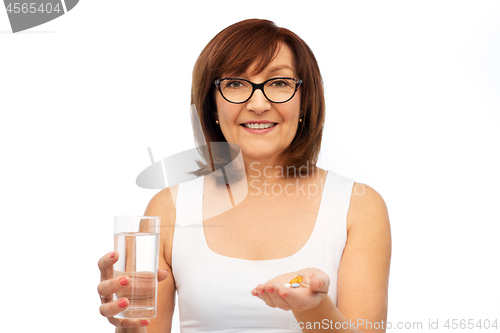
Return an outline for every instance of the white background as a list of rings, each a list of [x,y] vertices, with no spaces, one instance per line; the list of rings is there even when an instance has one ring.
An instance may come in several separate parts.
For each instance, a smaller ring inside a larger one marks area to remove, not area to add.
[[[99,279],[97,259],[113,249],[112,227],[113,215],[141,214],[156,191],[136,187],[134,178],[151,163],[146,147],[151,146],[156,160],[193,147],[189,115],[191,72],[196,58],[208,41],[226,26],[246,18],[266,18],[299,34],[315,52],[323,75],[327,101],[327,118],[320,166],[374,187],[387,202],[392,226],[393,248],[389,297],[389,322],[422,322],[426,332],[429,320],[438,320],[442,332],[445,319],[500,319],[499,225],[500,61],[500,1],[252,1],[234,2],[188,1],[178,5],[165,1],[82,1],[69,13],[49,23],[12,35],[6,12],[0,9],[0,135],[1,149],[0,180],[2,287],[2,330],[13,332],[48,329],[52,332],[110,332],[114,330],[98,312],[100,302],[96,290]],[[173,332],[178,332],[177,312]]]

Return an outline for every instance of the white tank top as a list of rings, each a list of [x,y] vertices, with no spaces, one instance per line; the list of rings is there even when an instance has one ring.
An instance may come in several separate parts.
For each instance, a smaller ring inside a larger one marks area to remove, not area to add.
[[[329,296],[337,305],[337,273],[347,238],[346,221],[354,180],[348,179],[329,171],[325,183],[316,222],[312,233],[306,244],[297,253],[285,258],[265,260],[250,260],[227,257],[213,252],[207,245],[202,224],[202,209],[204,177],[200,177],[188,182],[183,183],[178,187],[176,210],[176,227],[174,234],[172,249],[172,273],[175,280],[178,296],[181,333],[209,332],[216,333],[249,332],[267,332],[271,333],[300,332],[292,312],[267,306],[262,300],[250,293],[253,288],[279,275],[309,267],[316,267],[327,273],[330,278]]]

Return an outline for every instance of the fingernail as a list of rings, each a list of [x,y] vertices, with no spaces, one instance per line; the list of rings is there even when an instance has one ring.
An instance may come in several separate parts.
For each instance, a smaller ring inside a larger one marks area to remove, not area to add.
[[[119,281],[120,285],[124,286],[128,284],[128,278],[126,277],[122,277]]]
[[[258,291],[259,294],[264,294],[264,291]]]
[[[141,320],[141,325],[145,326],[149,324],[148,320]]]
[[[123,299],[119,301],[118,305],[123,308],[123,307],[127,306],[127,300],[125,299]]]
[[[282,294],[284,295],[279,295],[284,298],[286,297],[286,294]]]
[[[114,257],[116,253],[114,250],[110,255],[110,258],[114,258]]]
[[[274,292],[272,288],[271,289],[267,289],[267,290],[269,293],[273,293]]]

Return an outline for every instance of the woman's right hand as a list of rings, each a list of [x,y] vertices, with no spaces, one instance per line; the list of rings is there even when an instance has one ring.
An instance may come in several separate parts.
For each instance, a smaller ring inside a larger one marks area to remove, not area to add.
[[[119,256],[118,252],[111,252],[100,258],[98,264],[101,274],[101,281],[97,289],[101,299],[100,313],[105,317],[107,317],[108,321],[115,326],[120,328],[143,327],[149,325],[150,320],[146,319],[124,319],[114,318],[115,315],[125,310],[129,305],[129,301],[127,298],[123,297],[113,301],[113,294],[118,293],[126,288],[131,279],[126,276],[121,276],[113,277],[113,266],[118,260]],[[168,276],[168,271],[164,269],[159,269],[157,274],[159,282],[165,280]]]

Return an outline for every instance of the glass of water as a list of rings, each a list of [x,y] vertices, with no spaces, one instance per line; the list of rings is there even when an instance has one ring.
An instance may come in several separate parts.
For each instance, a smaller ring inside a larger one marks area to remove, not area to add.
[[[157,274],[159,255],[160,217],[142,216],[115,216],[114,223],[114,250],[118,253],[119,257],[118,261],[114,264],[114,277],[121,276],[128,276],[128,285],[119,292],[115,294],[113,300],[115,300],[125,297],[129,300],[129,305],[127,309],[114,316],[116,318],[153,318],[156,316],[157,294]]]

